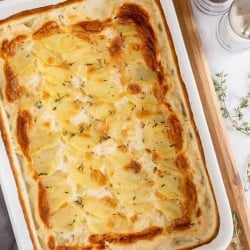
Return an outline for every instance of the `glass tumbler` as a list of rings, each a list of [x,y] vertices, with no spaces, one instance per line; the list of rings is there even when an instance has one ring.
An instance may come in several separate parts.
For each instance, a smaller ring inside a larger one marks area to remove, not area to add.
[[[218,15],[222,14],[228,10],[232,2],[232,0],[194,0],[195,5],[203,12],[210,15]]]
[[[240,52],[245,50],[250,49],[250,0],[234,0],[230,7],[229,12],[224,14],[219,21],[217,27],[217,39],[223,48],[229,51],[234,52]]]

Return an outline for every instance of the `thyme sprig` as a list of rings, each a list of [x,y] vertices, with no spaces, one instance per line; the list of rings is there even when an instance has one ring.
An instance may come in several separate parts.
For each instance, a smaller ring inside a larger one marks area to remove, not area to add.
[[[234,228],[233,233],[233,239],[231,243],[232,248],[235,250],[243,250],[245,249],[242,245],[240,241],[240,236],[242,235],[243,231],[244,230],[240,227],[239,222],[239,220],[236,213],[234,212],[232,212],[232,216]]]
[[[247,136],[250,136],[250,122],[246,121],[244,116],[244,112],[248,108],[250,108],[250,93],[247,93],[245,96],[241,97],[241,101],[240,102],[237,106],[232,109],[234,110],[230,112],[226,101],[227,95],[227,87],[226,85],[227,81],[226,77],[229,75],[222,72],[220,72],[216,74],[216,78],[213,79],[215,90],[218,96],[221,106],[222,116],[230,121],[232,126],[238,131],[242,133]],[[247,180],[244,187],[245,191],[250,191],[250,161],[247,166]]]
[[[244,115],[244,111],[248,108],[250,107],[250,93],[242,97],[240,102],[237,106],[233,108],[233,111],[230,111],[226,101],[227,97],[227,87],[226,85],[227,79],[226,79],[228,75],[223,72],[220,72],[216,74],[216,78],[213,79],[214,86],[218,96],[221,106],[220,108],[222,112],[222,116],[226,119],[228,119],[233,127],[238,131],[248,136],[250,136],[250,122],[246,121]]]
[[[247,175],[246,173],[247,177],[247,180],[244,187],[244,190],[248,192],[250,189],[250,162],[248,162],[247,169]]]

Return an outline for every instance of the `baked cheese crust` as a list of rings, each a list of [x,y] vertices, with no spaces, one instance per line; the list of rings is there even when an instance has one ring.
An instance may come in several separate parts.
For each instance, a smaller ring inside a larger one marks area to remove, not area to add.
[[[219,222],[216,204],[206,168],[202,148],[192,115],[168,28],[159,2],[148,0],[78,0],[25,12],[9,18],[0,22],[0,76],[1,98],[1,130],[8,152],[33,244],[35,249],[63,250],[98,249],[190,249],[211,241],[217,234]],[[20,183],[21,178],[25,183],[28,199]],[[16,175],[19,168],[22,175]]]

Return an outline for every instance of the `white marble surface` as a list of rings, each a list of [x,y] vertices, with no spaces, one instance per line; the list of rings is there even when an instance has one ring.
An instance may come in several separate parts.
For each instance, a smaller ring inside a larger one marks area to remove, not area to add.
[[[214,77],[216,73],[223,71],[228,74],[227,79],[227,95],[228,93],[227,102],[228,106],[233,114],[233,108],[239,104],[241,97],[246,96],[250,91],[250,49],[240,53],[235,53],[229,52],[220,46],[216,38],[216,26],[221,16],[211,16],[203,13],[192,3],[197,25],[202,40],[211,74]],[[229,121],[225,120],[226,127],[230,143],[243,185],[245,186],[247,179],[247,174],[246,170],[248,161],[250,164],[250,136],[247,136],[234,129]],[[247,108],[245,114],[245,120],[250,123],[250,108]],[[245,193],[248,203],[250,209],[250,190]]]

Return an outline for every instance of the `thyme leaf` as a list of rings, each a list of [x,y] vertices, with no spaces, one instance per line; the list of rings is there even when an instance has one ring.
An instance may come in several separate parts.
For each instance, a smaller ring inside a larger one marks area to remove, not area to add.
[[[108,136],[101,136],[99,139],[99,143],[101,143],[107,140],[111,139],[111,137],[107,135]]]
[[[37,101],[35,104],[36,108],[41,109],[43,107],[43,103],[41,101]]]
[[[232,109],[234,110],[229,110],[229,108],[227,104],[227,85],[226,87],[228,73],[227,75],[223,72],[220,72],[215,75],[217,77],[213,79],[214,86],[220,103],[220,107],[222,114],[222,116],[230,122],[232,127],[234,128],[245,135],[250,136],[250,122],[245,120],[245,115],[246,109],[250,108],[250,93],[242,97],[240,102],[237,106]]]
[[[240,227],[239,222],[239,220],[237,215],[236,212],[233,211],[232,214],[233,223],[234,227],[233,234],[233,238],[231,244],[232,248],[235,250],[243,250],[245,249],[242,245],[240,241],[240,236],[242,235],[243,231],[244,230]]]
[[[57,93],[57,98],[53,101],[57,103],[58,103],[62,101],[65,97],[70,97],[70,95],[69,94],[61,95],[59,94],[61,93]]]
[[[250,189],[250,161],[247,166],[247,174],[246,172],[247,176],[247,180],[245,184],[244,189],[245,191],[249,191]]]
[[[78,199],[74,201],[75,203],[83,208],[84,206],[83,200],[80,196],[76,198]]]

